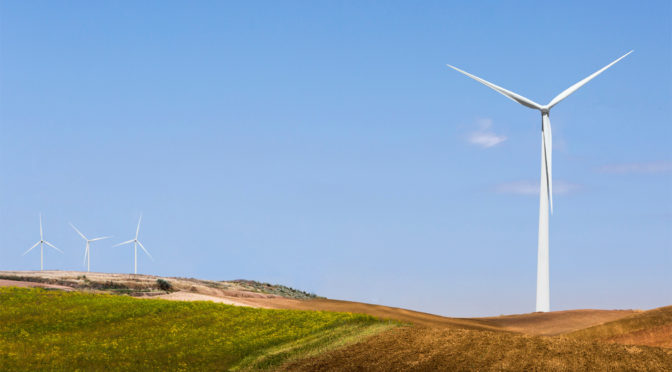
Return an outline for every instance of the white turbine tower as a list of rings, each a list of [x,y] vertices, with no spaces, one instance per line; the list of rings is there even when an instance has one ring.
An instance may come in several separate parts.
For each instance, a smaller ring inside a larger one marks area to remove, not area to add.
[[[90,243],[96,241],[110,238],[110,236],[106,236],[97,238],[89,239],[81,232],[73,225],[75,224],[70,223],[71,227],[86,241],[84,259],[87,266],[87,272],[90,272]]]
[[[36,243],[23,254],[24,255],[25,255],[37,246],[40,245],[40,271],[44,270],[43,269],[43,245],[45,244],[52,248],[61,253],[63,253],[62,251],[53,245],[49,242],[45,240],[44,241],[41,214],[39,215],[40,227],[40,240]]]
[[[153,258],[151,255],[139,241],[138,238],[139,231],[141,219],[142,219],[142,216],[140,216],[139,221],[137,226],[135,238],[115,245],[112,247],[115,247],[127,244],[133,243],[134,245],[134,274],[137,274],[137,246],[139,245],[146,254],[153,260]]]
[[[551,215],[553,211],[552,186],[552,137],[549,113],[552,108],[601,73],[631,53],[632,50],[601,69],[570,87],[555,97],[546,105],[541,105],[522,96],[477,77],[451,65],[447,66],[487,86],[521,105],[541,111],[542,118],[541,175],[539,224],[538,237],[538,260],[537,283],[536,311],[545,312],[550,311],[549,259],[549,202]]]

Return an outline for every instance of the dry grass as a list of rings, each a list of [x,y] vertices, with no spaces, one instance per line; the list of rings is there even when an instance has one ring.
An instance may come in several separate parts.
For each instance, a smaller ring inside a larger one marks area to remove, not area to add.
[[[622,319],[587,328],[568,334],[569,337],[582,340],[597,340],[627,344],[634,344],[665,347],[672,348],[672,306],[667,306],[635,314]]]

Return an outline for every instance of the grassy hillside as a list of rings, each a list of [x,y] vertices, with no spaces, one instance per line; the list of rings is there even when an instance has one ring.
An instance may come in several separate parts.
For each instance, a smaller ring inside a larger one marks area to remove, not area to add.
[[[290,359],[328,349],[395,326],[366,315],[309,311],[257,309],[202,302],[174,302],[162,300],[145,300],[119,296],[8,287],[0,290],[0,370],[185,370],[224,370],[239,368],[263,368],[276,366]]]
[[[643,312],[618,320],[587,328],[568,334],[568,336],[576,339],[610,341],[628,344],[640,344],[652,346],[672,347],[672,306],[667,306]]]

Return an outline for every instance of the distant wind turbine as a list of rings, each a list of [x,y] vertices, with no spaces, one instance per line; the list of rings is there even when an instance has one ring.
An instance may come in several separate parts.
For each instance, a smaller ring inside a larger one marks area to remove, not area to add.
[[[81,232],[73,225],[75,224],[70,223],[71,227],[86,241],[84,259],[87,266],[87,272],[90,272],[90,243],[92,242],[110,238],[110,236],[99,237],[97,238],[89,239]]]
[[[451,65],[449,67],[483,84],[512,100],[526,107],[539,110],[542,116],[541,174],[540,205],[538,239],[538,260],[537,283],[536,311],[545,312],[550,311],[549,257],[549,201],[551,215],[553,211],[552,186],[552,135],[549,115],[551,108],[566,98],[594,78],[613,65],[634,51],[630,51],[591,75],[568,88],[554,98],[546,105],[541,105],[526,98],[464,71]]]
[[[45,244],[52,248],[61,253],[63,253],[63,251],[62,251],[53,245],[49,242],[45,240],[44,241],[43,232],[41,214],[41,212],[39,216],[40,228],[40,240],[36,243],[23,254],[24,255],[25,255],[37,246],[40,245],[40,271],[44,270],[43,269],[43,245]]]
[[[115,247],[127,244],[133,243],[134,245],[134,274],[137,274],[137,246],[139,245],[146,254],[153,260],[153,258],[151,255],[139,241],[138,238],[139,231],[141,219],[142,219],[142,216],[140,216],[139,221],[137,226],[135,238],[115,245],[112,247]]]

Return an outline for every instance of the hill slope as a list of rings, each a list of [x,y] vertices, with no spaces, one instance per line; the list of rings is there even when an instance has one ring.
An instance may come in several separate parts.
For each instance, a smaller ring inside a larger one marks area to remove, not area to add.
[[[301,291],[282,286],[243,280],[231,281],[213,281],[185,278],[162,277],[143,275],[96,273],[58,271],[0,271],[0,279],[11,279],[15,281],[4,281],[5,285],[39,285],[99,293],[108,293],[127,294],[140,297],[161,298],[172,300],[199,301],[210,301],[242,306],[273,309],[312,310],[358,313],[422,325],[455,328],[494,330],[502,329],[502,327],[472,319],[453,318],[393,307],[319,298]],[[174,292],[170,293],[159,289],[157,283],[158,278],[170,282]]]
[[[180,302],[160,300],[140,300],[129,297],[38,289],[3,287],[0,291],[0,368],[5,371],[64,370],[131,370],[135,371],[158,370],[227,370],[238,367],[271,368],[293,358],[305,356],[356,341],[362,337],[395,327],[395,323],[383,322],[366,315],[326,312],[256,309],[203,302]]]
[[[568,310],[566,311],[557,311],[544,313],[538,312],[526,314],[508,315],[495,317],[477,318],[474,319],[489,325],[509,330],[532,335],[559,335],[592,326],[627,317],[633,314],[641,313],[640,311],[628,310]]]
[[[339,300],[325,299],[298,300],[273,298],[275,299],[255,299],[253,302],[284,309],[309,310],[327,311],[361,313],[384,319],[391,319],[411,323],[418,325],[434,327],[503,331],[504,329],[497,325],[493,325],[482,322],[477,319],[455,318],[447,317],[405,309],[386,306]]]
[[[318,298],[305,292],[282,286],[243,280],[231,281],[212,281],[189,278],[177,278],[142,275],[73,272],[63,271],[0,271],[0,279],[6,278],[30,280],[29,286],[43,284],[47,287],[71,288],[77,290],[118,293],[144,297],[189,301],[210,301],[235,305],[274,309],[312,310],[361,313],[385,319],[392,319],[424,326],[433,327],[515,332],[534,335],[558,335],[620,319],[638,313],[631,310],[577,310],[511,315],[481,318],[452,318],[405,309],[355,302]],[[167,280],[173,287],[173,293],[160,290],[157,285],[157,279]],[[10,281],[3,285],[12,285]]]
[[[291,371],[497,371],[672,371],[672,355],[663,349],[592,342],[559,337],[526,336],[514,333],[419,327],[401,327],[372,337],[355,344],[283,365],[283,370]]]
[[[570,333],[566,336],[577,339],[586,340],[595,340],[620,343],[623,344],[634,344],[672,348],[672,306],[667,306],[631,315],[627,317],[600,325],[587,328]]]
[[[671,346],[672,307],[641,311],[578,310],[481,318],[452,318],[392,307],[320,298],[287,287],[249,281],[211,281],[138,275],[59,272],[0,272],[0,277],[22,278],[29,281],[0,280],[0,285],[43,286],[51,290],[8,288],[0,289],[0,370],[31,370],[37,368],[94,370],[102,368],[127,370],[150,369],[221,369],[350,370],[392,371],[399,370],[548,370],[552,371],[583,370],[672,370],[672,349],[662,348]],[[412,326],[375,319],[371,316],[402,321]],[[187,302],[202,300],[239,305],[235,307],[205,302]],[[159,284],[159,279],[170,283],[168,291]],[[658,347],[619,345],[614,343],[649,345]],[[151,300],[157,298],[177,300],[172,302]],[[137,296],[147,300],[138,300],[125,295]],[[368,314],[356,315],[341,312]]]
[[[159,296],[166,293],[166,289],[159,286],[157,280],[163,280],[169,282],[171,287],[170,291],[180,291],[220,297],[243,298],[271,298],[276,297],[302,299],[316,298],[316,295],[284,286],[247,280],[219,281],[205,280],[190,278],[164,277],[140,274],[122,274],[52,270],[54,271],[0,271],[0,280],[6,280],[21,281],[44,287],[57,285],[77,290],[105,292],[115,292],[119,294],[127,294],[135,296]]]

